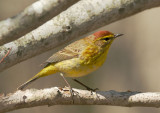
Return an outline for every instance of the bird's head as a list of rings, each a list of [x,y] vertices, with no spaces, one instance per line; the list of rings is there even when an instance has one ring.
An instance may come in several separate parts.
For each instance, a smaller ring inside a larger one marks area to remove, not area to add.
[[[110,46],[114,39],[118,37],[124,35],[122,34],[114,34],[108,31],[97,31],[99,32],[95,32],[93,35],[94,37],[93,41],[96,45],[100,46],[104,46],[102,47],[106,46]]]

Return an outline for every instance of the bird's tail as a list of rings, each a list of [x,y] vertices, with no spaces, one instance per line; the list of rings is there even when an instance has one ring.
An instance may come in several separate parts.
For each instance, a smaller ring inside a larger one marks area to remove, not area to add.
[[[43,69],[37,74],[26,82],[17,88],[18,90],[22,90],[31,83],[37,79],[41,77],[47,76],[55,73],[58,71],[55,67],[54,65],[50,65],[48,66]]]
[[[22,90],[27,86],[34,81],[40,77],[36,76],[35,78],[35,76],[29,80],[17,88],[17,90]]]

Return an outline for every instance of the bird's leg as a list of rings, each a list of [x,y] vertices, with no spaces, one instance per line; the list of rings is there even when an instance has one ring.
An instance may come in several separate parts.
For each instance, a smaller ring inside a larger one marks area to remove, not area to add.
[[[73,91],[70,85],[66,79],[63,75],[63,73],[60,73],[60,74],[70,89],[71,96],[73,97]]]
[[[94,91],[98,90],[98,88],[93,89],[84,84],[76,79],[73,79],[73,80],[87,89],[87,90]]]

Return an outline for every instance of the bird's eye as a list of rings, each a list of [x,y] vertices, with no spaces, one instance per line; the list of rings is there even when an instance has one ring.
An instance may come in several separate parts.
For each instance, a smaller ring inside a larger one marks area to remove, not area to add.
[[[107,41],[111,38],[104,38],[105,41]]]

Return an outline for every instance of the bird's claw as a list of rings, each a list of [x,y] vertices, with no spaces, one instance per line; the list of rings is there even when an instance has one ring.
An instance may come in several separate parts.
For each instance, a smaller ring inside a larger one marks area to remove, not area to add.
[[[88,90],[94,92],[100,89],[98,88],[93,89],[88,87],[89,88],[85,88]]]

